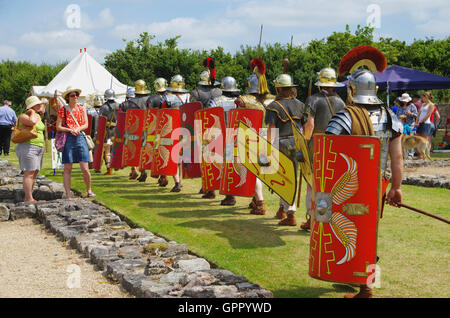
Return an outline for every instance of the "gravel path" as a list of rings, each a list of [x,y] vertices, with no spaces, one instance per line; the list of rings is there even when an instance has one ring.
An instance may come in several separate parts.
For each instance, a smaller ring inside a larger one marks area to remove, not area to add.
[[[10,297],[25,298],[121,298],[131,297],[125,292],[121,291],[119,285],[110,284],[99,271],[95,271],[93,266],[73,250],[66,248],[64,243],[60,241],[53,235],[45,231],[34,219],[23,219],[12,222],[0,222],[0,298]]]

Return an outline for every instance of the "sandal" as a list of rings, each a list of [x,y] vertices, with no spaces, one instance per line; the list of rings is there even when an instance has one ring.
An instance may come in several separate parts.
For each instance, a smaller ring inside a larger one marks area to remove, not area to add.
[[[89,192],[87,195],[87,197],[96,197],[96,194],[92,192]]]

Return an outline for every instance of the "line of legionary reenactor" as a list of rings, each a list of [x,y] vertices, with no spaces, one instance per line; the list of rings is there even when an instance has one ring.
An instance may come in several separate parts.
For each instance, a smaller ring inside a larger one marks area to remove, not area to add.
[[[228,75],[220,83],[216,81],[214,59],[208,58],[203,61],[205,68],[195,89],[189,92],[181,75],[174,75],[169,82],[162,78],[156,79],[153,84],[156,93],[151,96],[143,80],[135,81],[135,87],[128,89],[126,100],[121,104],[116,103],[113,90],[106,90],[102,104],[100,97],[89,112],[92,117],[91,132],[96,141],[93,168],[99,173],[103,158],[109,175],[116,169],[131,167],[129,178],[145,182],[149,172],[162,188],[169,184],[168,175],[173,177],[174,185],[170,192],[181,192],[183,178],[202,178],[200,193],[204,199],[214,199],[217,191],[224,196],[220,205],[231,206],[236,204],[235,196],[251,197],[249,208],[252,215],[264,215],[266,211],[263,194],[263,183],[280,196],[280,205],[275,215],[281,226],[297,226],[296,212],[302,179],[306,180],[307,188],[306,204],[307,216],[299,228],[311,232],[310,276],[323,280],[359,285],[361,290],[356,297],[371,297],[376,258],[377,225],[383,211],[384,199],[389,203],[401,202],[401,137],[402,125],[378,97],[374,72],[385,70],[386,60],[382,53],[370,46],[360,46],[347,53],[342,59],[338,69],[339,76],[348,75],[347,102],[343,101],[333,89],[345,86],[337,81],[337,73],[331,66],[320,70],[315,84],[319,91],[309,96],[304,103],[297,99],[297,86],[286,70],[274,80],[276,95],[269,93],[266,77],[266,66],[262,60],[256,58],[250,61],[250,74],[247,93],[242,96],[234,78]],[[387,192],[387,155],[391,155],[391,190]],[[190,131],[188,136],[174,133],[178,127]],[[265,152],[260,152],[261,140],[265,140]],[[276,171],[266,172],[276,163]],[[254,160],[247,161],[254,151]]]

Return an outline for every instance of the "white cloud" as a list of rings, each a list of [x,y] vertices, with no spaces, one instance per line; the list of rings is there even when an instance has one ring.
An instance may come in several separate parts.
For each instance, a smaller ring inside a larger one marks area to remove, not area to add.
[[[18,52],[16,48],[12,46],[6,45],[0,45],[0,60],[12,59],[16,57]]]
[[[346,23],[357,23],[366,20],[368,14],[366,13],[367,4],[361,1],[333,1],[317,0],[313,1],[291,0],[275,0],[262,2],[253,0],[243,3],[233,8],[229,8],[226,13],[226,17],[232,17],[242,19],[253,24],[263,24],[264,26],[281,27],[303,27],[309,29],[320,28],[345,24]]]
[[[79,48],[83,47],[92,42],[93,36],[84,32],[80,30],[76,30],[72,29],[70,30],[66,29],[66,30],[46,32],[31,32],[24,34],[19,38],[19,42],[22,46],[26,47],[47,48],[61,49],[68,48]]]
[[[81,13],[81,24],[80,22],[81,29],[88,30],[90,30],[106,28],[112,27],[114,24],[114,18],[109,8],[106,8],[99,13],[97,17],[93,20],[87,14],[83,13]]]
[[[208,20],[200,20],[196,18],[185,18],[181,17],[164,22],[156,22],[149,24],[124,24],[116,26],[112,32],[112,35],[117,38],[123,38],[130,40],[137,38],[140,33],[145,32],[156,36],[158,40],[163,40],[160,38],[167,38],[181,35],[179,42],[181,48],[206,49],[215,48],[219,45],[224,46],[227,39],[232,39],[239,38],[247,33],[246,28],[241,22],[230,19]]]

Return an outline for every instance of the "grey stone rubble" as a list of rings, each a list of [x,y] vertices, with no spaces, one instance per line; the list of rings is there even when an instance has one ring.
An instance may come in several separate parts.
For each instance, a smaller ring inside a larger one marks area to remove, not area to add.
[[[402,184],[411,185],[421,186],[426,187],[434,187],[450,189],[450,178],[444,175],[431,175],[423,174],[415,172],[410,172],[404,171],[402,177]],[[450,167],[450,159],[436,159],[431,161],[425,160],[404,160],[404,168],[408,168],[412,169],[416,168],[431,167],[441,168],[446,167]],[[388,162],[387,166],[388,178],[390,175],[390,162]]]
[[[431,175],[421,174],[409,172],[404,172],[403,177],[402,183],[409,185],[414,185],[426,187],[439,187],[443,188],[450,189],[450,178],[444,175]],[[446,167],[450,167],[450,159],[439,159],[437,160],[428,161],[426,160],[406,160],[404,163],[404,168],[436,167],[439,168]]]
[[[49,200],[32,203],[20,202],[19,189],[22,185],[22,178],[19,171],[7,162],[0,160],[0,221],[15,220],[22,218],[33,217],[41,222],[45,228],[85,257],[111,281],[120,283],[125,290],[137,297],[162,298],[273,298],[273,293],[250,282],[244,277],[236,275],[227,270],[213,268],[207,260],[191,254],[186,245],[166,240],[142,228],[132,228],[116,214],[103,206],[81,198],[69,199],[62,199],[62,186],[42,177],[37,180],[37,191],[49,192],[48,196]],[[40,189],[42,185],[47,185],[49,189]]]

